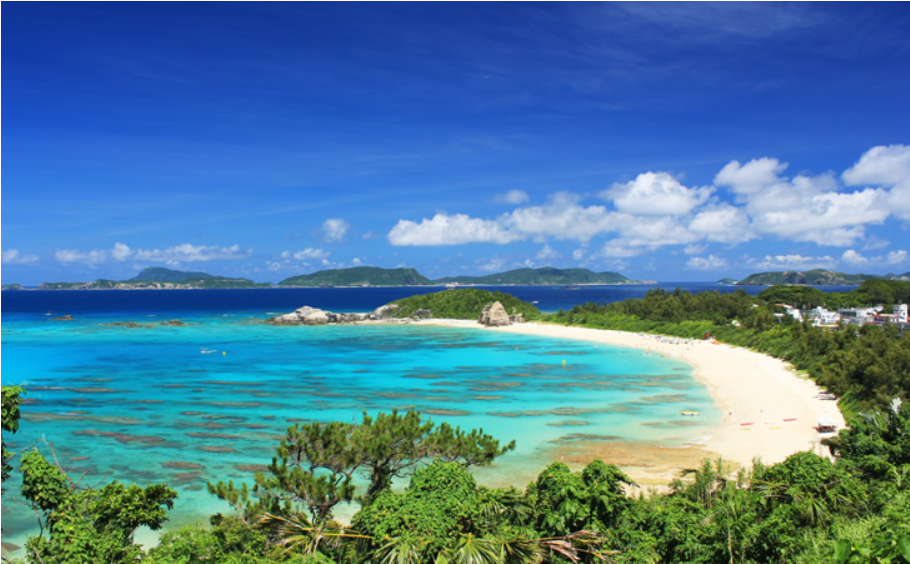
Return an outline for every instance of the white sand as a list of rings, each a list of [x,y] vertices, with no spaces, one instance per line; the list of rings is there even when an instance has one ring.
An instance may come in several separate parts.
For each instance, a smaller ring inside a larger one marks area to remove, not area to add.
[[[530,323],[485,330],[561,338],[578,339],[624,347],[641,349],[677,358],[693,366],[695,377],[706,385],[725,415],[722,422],[699,447],[744,466],[751,466],[754,457],[767,464],[780,462],[793,453],[809,450],[827,456],[828,449],[820,445],[821,435],[814,429],[820,417],[828,417],[841,428],[846,425],[835,401],[806,376],[798,374],[788,363],[742,348],[702,340],[687,342],[682,339],[616,331]],[[462,327],[483,328],[474,321],[431,320],[422,323]]]

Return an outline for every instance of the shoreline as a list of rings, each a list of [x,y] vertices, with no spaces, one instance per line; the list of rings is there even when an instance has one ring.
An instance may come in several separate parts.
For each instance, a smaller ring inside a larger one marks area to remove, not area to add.
[[[680,360],[693,367],[693,376],[705,385],[724,414],[721,422],[703,442],[679,444],[674,447],[641,447],[630,443],[624,448],[615,445],[602,449],[586,448],[586,452],[567,453],[571,462],[583,464],[598,456],[605,457],[613,456],[632,464],[618,464],[642,485],[658,485],[678,476],[678,471],[705,458],[720,458],[750,468],[756,457],[766,464],[779,463],[793,453],[809,450],[828,457],[828,450],[819,443],[824,436],[814,429],[821,417],[828,417],[841,429],[845,426],[845,421],[833,397],[822,390],[807,376],[801,375],[788,363],[754,351],[712,341],[687,341],[681,338],[609,330],[531,323],[491,328],[483,327],[472,321],[434,319],[414,323],[480,329],[555,338],[582,340],[620,347],[645,350]],[[679,450],[691,450],[691,456],[680,456]]]

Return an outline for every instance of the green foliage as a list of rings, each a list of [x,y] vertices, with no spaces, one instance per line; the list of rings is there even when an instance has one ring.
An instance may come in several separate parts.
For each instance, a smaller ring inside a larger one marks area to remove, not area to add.
[[[16,386],[2,386],[2,425],[2,432],[14,434],[18,431],[19,425],[21,396],[24,392],[23,388]],[[2,450],[2,481],[5,482],[10,475],[12,468],[9,462],[12,456],[8,451],[6,442],[0,439],[0,450]]]
[[[324,270],[309,274],[292,277],[279,282],[278,286],[293,286],[314,287],[323,285],[336,286],[360,286],[364,285],[377,286],[398,286],[431,285],[431,281],[412,268],[385,269],[376,267],[352,267],[354,268]]]
[[[581,473],[573,472],[563,463],[553,463],[540,474],[536,482],[530,485],[527,492],[529,505],[535,507],[538,517],[534,525],[537,530],[547,535],[563,536],[579,530],[590,530],[605,534],[615,527],[619,516],[629,504],[629,499],[624,495],[622,486],[632,484],[631,480],[615,467],[598,459],[590,463]]]
[[[514,449],[514,441],[501,447],[497,440],[479,430],[467,432],[444,423],[438,426],[429,420],[423,421],[418,412],[412,410],[400,415],[397,411],[372,417],[365,413],[360,424],[333,422],[291,426],[278,448],[267,473],[256,473],[255,499],[251,498],[245,486],[239,489],[231,483],[209,484],[209,491],[232,504],[246,521],[266,512],[285,517],[307,511],[315,527],[323,526],[331,517],[334,507],[343,501],[351,501],[354,497],[353,475],[362,470],[370,485],[361,501],[366,505],[377,495],[391,486],[392,480],[410,474],[420,465],[437,458],[466,466],[490,464],[497,456]]]
[[[413,316],[417,310],[429,310],[435,318],[476,320],[480,315],[484,307],[498,301],[502,304],[508,313],[522,313],[526,320],[537,319],[541,314],[536,307],[509,294],[484,290],[475,288],[466,288],[412,296],[392,302],[400,306],[391,314],[395,317],[401,318]]]
[[[22,456],[22,495],[43,518],[48,536],[31,537],[27,544],[29,559],[46,564],[61,564],[77,562],[133,562],[141,555],[141,549],[133,543],[133,534],[138,527],[145,526],[157,531],[166,519],[166,510],[171,509],[177,493],[166,486],[154,485],[142,488],[134,484],[127,486],[115,481],[99,489],[78,487],[61,469],[35,450]]]

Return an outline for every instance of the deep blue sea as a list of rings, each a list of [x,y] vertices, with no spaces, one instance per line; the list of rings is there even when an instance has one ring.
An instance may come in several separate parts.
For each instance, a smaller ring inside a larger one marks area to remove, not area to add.
[[[205,492],[205,481],[252,481],[252,473],[268,463],[283,432],[293,423],[315,421],[358,421],[362,413],[415,407],[434,420],[483,430],[505,441],[516,439],[517,449],[477,475],[483,483],[525,485],[552,459],[558,446],[581,441],[621,441],[680,444],[705,436],[721,417],[704,386],[694,380],[689,365],[642,351],[569,340],[539,338],[469,329],[399,325],[277,327],[261,323],[267,317],[308,305],[340,312],[367,311],[404,296],[435,291],[440,288],[384,288],[126,291],[15,291],[2,293],[2,383],[27,386],[20,431],[10,441],[19,449],[43,437],[53,443],[58,458],[74,476],[85,473],[84,483],[107,479],[170,484],[180,495],[169,519],[173,528],[228,509]],[[607,302],[643,296],[654,285],[584,286],[575,290],[547,286],[491,287],[534,302],[544,311],[555,311],[588,301]],[[22,545],[27,535],[36,533],[34,514],[14,499],[18,485],[12,482],[2,504],[3,541]],[[677,286],[689,291],[734,291],[736,287],[685,283]],[[697,420],[680,416],[682,409],[702,412]],[[161,323],[179,319],[180,327]],[[671,291],[677,284],[660,284]],[[73,320],[54,319],[68,314]]]

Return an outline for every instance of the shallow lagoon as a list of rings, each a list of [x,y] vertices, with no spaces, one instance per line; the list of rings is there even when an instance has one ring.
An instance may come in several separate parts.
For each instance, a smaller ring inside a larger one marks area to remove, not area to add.
[[[467,428],[480,427],[505,442],[515,438],[518,448],[478,474],[483,483],[524,485],[554,458],[557,446],[588,441],[628,441],[679,445],[704,435],[721,418],[705,387],[695,381],[688,365],[642,351],[577,341],[540,338],[469,329],[406,325],[279,327],[262,324],[263,315],[182,315],[183,326],[160,325],[170,318],[147,314],[78,317],[71,321],[19,316],[3,322],[3,383],[28,385],[20,433],[13,438],[17,446],[43,435],[53,442],[60,460],[90,483],[106,476],[126,481],[170,483],[180,494],[169,525],[176,526],[226,508],[205,491],[206,480],[248,480],[270,460],[275,446],[289,423],[313,421],[359,421],[361,413],[416,407],[434,419]],[[7,498],[3,505],[4,540],[21,544],[24,533],[34,527],[34,515]],[[697,420],[680,416],[680,410],[701,411]],[[140,327],[106,324],[131,321]]]

